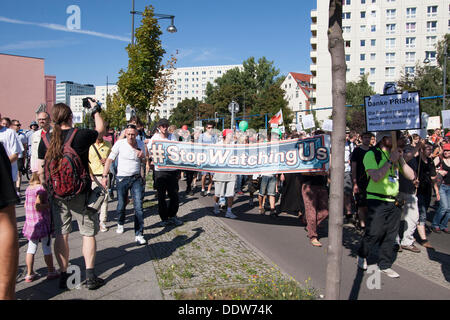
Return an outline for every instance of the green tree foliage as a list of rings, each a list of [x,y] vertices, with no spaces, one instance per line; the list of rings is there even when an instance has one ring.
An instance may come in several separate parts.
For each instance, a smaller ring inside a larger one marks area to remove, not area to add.
[[[192,127],[196,118],[200,103],[197,99],[191,98],[193,99],[184,99],[183,101],[179,102],[176,108],[174,108],[169,120],[170,123],[177,126],[179,129],[183,125],[187,125],[190,127]]]
[[[125,126],[126,124],[125,108],[126,102],[118,92],[117,92],[112,95],[108,95],[107,100],[107,107],[106,112],[103,112],[104,119],[108,122],[110,127],[119,129]]]
[[[420,97],[441,96],[443,93],[443,78],[444,56],[444,45],[446,40],[448,50],[450,49],[450,34],[446,34],[445,40],[439,41],[436,48],[437,54],[437,60],[438,64],[437,67],[417,63],[415,69],[415,74],[413,75],[402,72],[401,77],[398,82],[398,88],[402,91],[408,90],[409,91],[420,91]],[[442,108],[442,99],[431,99],[429,100],[421,100],[420,104],[423,112],[425,112],[431,116],[440,116]],[[450,82],[450,63],[447,61],[447,71],[446,84],[448,89]]]
[[[235,117],[243,117],[245,105],[245,115],[259,114],[263,115],[257,121],[255,116],[250,122],[249,120],[250,127],[256,129],[265,127],[264,118],[264,113],[269,113],[269,118],[281,109],[283,110],[284,121],[287,123],[292,121],[292,112],[288,109],[286,100],[284,102],[284,91],[279,88],[283,79],[279,77],[279,70],[274,67],[272,62],[263,57],[256,62],[255,57],[251,57],[243,62],[243,69],[236,68],[228,71],[222,77],[215,80],[215,84],[208,83],[206,90],[206,103],[213,106],[213,111],[226,116],[225,126],[230,127],[230,113],[228,109],[229,103],[233,100],[237,102],[240,106],[240,110]]]
[[[366,130],[365,116],[364,111],[364,107],[359,105],[364,104],[364,97],[374,95],[375,91],[372,89],[367,81],[367,75],[362,75],[357,82],[347,82],[346,89],[346,105],[353,105],[347,109],[346,122],[347,126],[350,130],[354,130],[360,133]]]
[[[162,33],[154,15],[154,11],[152,6],[147,6],[144,11],[140,27],[136,29],[135,38],[135,44],[129,44],[126,49],[129,57],[128,68],[126,71],[120,69],[118,82],[119,92],[125,103],[122,107],[125,108],[125,105],[129,104],[135,108],[137,115],[144,119],[149,119],[148,115],[154,111],[152,102],[159,99],[154,95],[159,95],[163,94],[164,90],[157,90],[158,79],[164,77],[164,69],[162,65],[162,60],[163,56],[166,52],[162,47],[160,36]]]

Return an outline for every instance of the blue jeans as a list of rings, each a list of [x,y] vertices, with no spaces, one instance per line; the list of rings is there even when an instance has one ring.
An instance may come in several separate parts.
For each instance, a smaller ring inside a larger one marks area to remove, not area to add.
[[[448,223],[450,216],[450,186],[443,184],[442,184],[439,190],[440,198],[440,204],[438,209],[435,213],[435,215],[432,222],[432,227],[434,228],[445,229],[448,227]]]
[[[119,215],[118,220],[118,225],[123,225],[125,221],[125,209],[126,205],[125,200],[129,190],[131,189],[131,193],[133,198],[134,212],[135,210],[134,224],[135,236],[143,235],[144,225],[143,209],[142,204],[143,180],[140,175],[135,175],[133,176],[125,177],[121,177],[117,176],[117,190],[118,198],[117,211]]]
[[[236,190],[237,192],[242,191],[242,185],[245,185],[245,183],[247,180],[247,176],[245,175],[237,175],[236,178]]]
[[[418,194],[417,197],[418,201],[419,217],[419,225],[423,225],[424,226],[426,224],[427,212],[431,202],[431,195],[426,195]]]

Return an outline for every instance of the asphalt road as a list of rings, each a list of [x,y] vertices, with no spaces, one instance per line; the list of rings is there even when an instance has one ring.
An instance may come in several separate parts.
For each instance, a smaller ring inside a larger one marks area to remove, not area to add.
[[[314,247],[310,244],[305,231],[297,216],[283,214],[275,219],[268,216],[263,216],[257,213],[257,208],[251,208],[248,203],[249,197],[245,195],[236,197],[233,211],[239,218],[234,220],[221,217],[229,227],[288,274],[292,276],[299,282],[304,284],[306,280],[311,279],[307,282],[323,294],[325,292],[328,238],[327,233],[328,219],[319,230],[319,235],[323,248]],[[450,299],[450,291],[448,287],[450,279],[446,277],[447,288],[429,280],[420,274],[428,270],[420,272],[413,271],[394,265],[393,269],[400,273],[400,278],[392,279],[381,273],[379,289],[369,289],[367,282],[373,283],[375,273],[368,274],[359,270],[356,263],[356,251],[359,246],[360,235],[352,227],[344,227],[344,247],[342,259],[340,299],[356,299],[361,300],[370,299],[383,300],[406,299]],[[443,233],[439,234],[430,234],[429,238],[435,248],[445,259],[445,263],[442,263],[442,273],[445,269],[447,277],[450,267],[450,235]],[[212,209],[213,201],[211,197],[201,197],[198,192],[194,197],[198,197],[201,204]]]

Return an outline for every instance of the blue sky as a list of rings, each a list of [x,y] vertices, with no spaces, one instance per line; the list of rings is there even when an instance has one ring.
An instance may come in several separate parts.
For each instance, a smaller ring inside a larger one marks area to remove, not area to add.
[[[171,20],[159,20],[161,27],[164,32],[161,38],[164,49],[170,54],[178,53],[177,67],[240,64],[249,57],[259,58],[263,56],[273,62],[283,75],[292,72],[309,73],[310,59],[310,11],[316,7],[316,0],[228,0],[224,1],[214,0],[135,0],[135,9],[142,12],[146,5],[154,5],[156,13],[175,15],[175,24],[179,32],[172,34],[165,31]],[[12,54],[45,58],[45,73],[51,75],[56,75],[58,82],[66,80],[97,85],[105,85],[107,75],[110,83],[117,81],[119,69],[127,67],[128,57],[125,49],[131,38],[131,0],[16,0],[0,2],[0,53]],[[71,32],[65,30],[66,22],[70,15],[66,11],[70,5],[78,5],[81,11],[81,32]],[[139,26],[141,17],[136,15],[135,28]]]

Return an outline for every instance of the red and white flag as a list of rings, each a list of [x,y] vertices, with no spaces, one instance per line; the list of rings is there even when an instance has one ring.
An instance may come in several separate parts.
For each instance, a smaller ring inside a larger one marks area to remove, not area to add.
[[[283,122],[283,118],[282,111],[280,108],[279,112],[278,112],[271,118],[269,122],[270,124],[274,124],[281,125]]]

